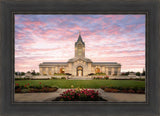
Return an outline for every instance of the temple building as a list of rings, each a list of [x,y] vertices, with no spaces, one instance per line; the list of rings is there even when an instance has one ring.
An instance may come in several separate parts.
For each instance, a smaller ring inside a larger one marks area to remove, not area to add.
[[[68,73],[72,75],[73,76],[78,76],[82,77],[84,76],[88,76],[88,74],[94,73],[106,73],[106,75],[112,75],[117,76],[115,75],[120,75],[121,69],[121,64],[120,64],[116,62],[92,62],[92,60],[88,58],[85,57],[85,44],[82,39],[81,35],[79,33],[79,36],[77,42],[75,42],[75,57],[70,59],[66,62],[44,62],[39,64],[39,68],[41,76],[42,75],[54,75],[56,73]]]

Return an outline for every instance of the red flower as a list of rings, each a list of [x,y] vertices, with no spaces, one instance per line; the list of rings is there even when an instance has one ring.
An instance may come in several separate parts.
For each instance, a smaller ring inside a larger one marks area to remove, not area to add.
[[[16,83],[16,87],[17,86],[20,84]]]
[[[29,87],[29,82],[28,85]]]
[[[91,96],[91,98],[94,98],[94,96]]]
[[[42,82],[38,83],[41,84],[41,83]]]
[[[26,87],[27,87],[26,83],[25,86]]]

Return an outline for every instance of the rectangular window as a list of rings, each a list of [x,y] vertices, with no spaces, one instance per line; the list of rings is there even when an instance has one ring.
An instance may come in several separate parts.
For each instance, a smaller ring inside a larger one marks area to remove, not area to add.
[[[114,75],[117,75],[118,73],[118,68],[114,68]]]
[[[108,75],[111,75],[111,68],[108,68]]]

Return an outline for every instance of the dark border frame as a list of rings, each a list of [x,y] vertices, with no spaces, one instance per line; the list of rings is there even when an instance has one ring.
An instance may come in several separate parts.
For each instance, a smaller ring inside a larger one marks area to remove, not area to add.
[[[7,115],[21,115],[25,116],[30,115],[40,116],[57,115],[63,116],[70,115],[78,116],[82,115],[85,116],[89,115],[98,116],[115,116],[119,115],[128,116],[126,115],[135,116],[143,115],[148,116],[160,116],[160,102],[158,98],[160,95],[159,89],[160,85],[160,78],[159,80],[160,73],[159,68],[160,70],[159,61],[160,56],[159,43],[159,24],[160,16],[159,12],[160,8],[158,0],[123,0],[113,0],[109,1],[105,0],[59,0],[31,0],[0,0],[0,18],[1,16],[0,28],[1,32],[0,47],[1,52],[0,53],[0,111],[0,115],[4,116]],[[107,13],[112,14],[128,14],[147,13],[147,30],[146,37],[147,35],[146,48],[147,46],[146,54],[147,58],[146,60],[147,70],[146,68],[147,76],[147,92],[148,98],[146,103],[136,103],[132,104],[128,103],[127,104],[121,103],[114,104],[112,103],[108,104],[100,103],[102,104],[97,103],[65,104],[29,104],[13,104],[12,101],[13,84],[11,79],[14,73],[14,39],[14,29],[12,17],[13,17],[13,13],[36,13],[43,14],[41,13],[70,14],[103,14]]]

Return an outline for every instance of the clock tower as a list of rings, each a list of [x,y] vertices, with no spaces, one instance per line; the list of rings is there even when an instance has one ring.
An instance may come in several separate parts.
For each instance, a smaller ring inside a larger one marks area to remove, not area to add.
[[[85,44],[82,39],[80,32],[79,35],[77,42],[75,42],[75,57],[76,57],[80,58],[85,57]]]

